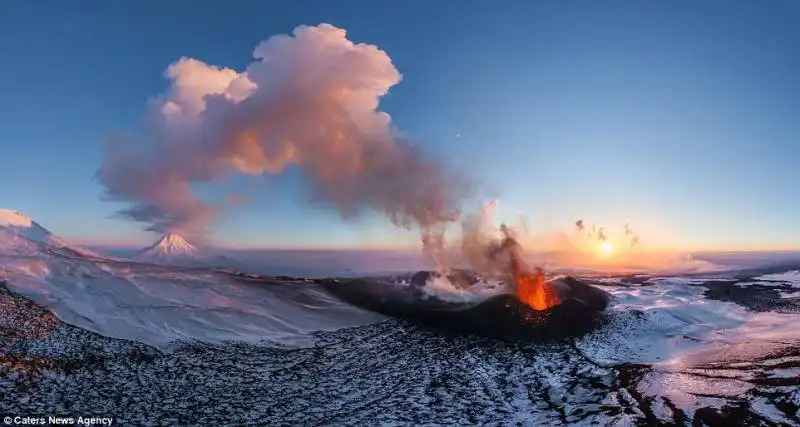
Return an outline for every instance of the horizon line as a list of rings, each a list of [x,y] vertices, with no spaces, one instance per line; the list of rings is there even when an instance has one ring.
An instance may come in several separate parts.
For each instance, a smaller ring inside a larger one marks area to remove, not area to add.
[[[210,244],[205,247],[216,249],[238,251],[335,251],[346,252],[369,251],[388,251],[401,252],[422,251],[422,246],[396,245],[360,245],[342,246],[320,245],[269,245],[257,246],[247,245],[239,246],[227,244]],[[800,253],[800,248],[780,247],[769,248],[713,247],[684,248],[655,247],[630,253],[670,254],[681,253],[691,254],[706,253],[727,253],[731,254],[756,253]],[[74,243],[84,246],[108,249],[128,250],[140,249],[153,243],[117,242],[113,241],[109,242],[88,241],[75,238]],[[526,253],[568,253],[575,252],[574,250],[525,250]]]

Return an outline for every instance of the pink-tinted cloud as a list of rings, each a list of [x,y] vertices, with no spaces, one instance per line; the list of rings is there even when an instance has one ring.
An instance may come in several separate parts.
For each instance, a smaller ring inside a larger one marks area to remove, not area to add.
[[[330,203],[345,217],[356,217],[365,206],[380,211],[398,226],[421,228],[424,238],[434,242],[442,237],[445,224],[456,220],[469,189],[444,163],[431,159],[393,129],[389,115],[379,110],[379,99],[402,79],[388,55],[374,45],[352,43],[344,30],[327,24],[297,27],[291,35],[276,35],[259,44],[254,51],[255,61],[242,72],[210,65],[196,59],[182,58],[168,67],[165,75],[172,83],[165,93],[151,100],[144,141],[113,141],[106,145],[104,162],[96,175],[109,199],[127,202],[120,215],[146,224],[148,230],[199,232],[222,207],[202,200],[194,193],[192,184],[210,182],[230,174],[278,174],[290,167],[298,167],[313,185],[315,199]]]

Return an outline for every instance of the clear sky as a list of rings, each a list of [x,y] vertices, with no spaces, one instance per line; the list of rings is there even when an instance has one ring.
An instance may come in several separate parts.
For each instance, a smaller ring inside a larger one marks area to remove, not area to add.
[[[165,68],[183,55],[239,70],[251,62],[253,49],[260,41],[303,24],[330,23],[347,30],[349,39],[376,45],[387,52],[404,78],[380,104],[400,129],[424,142],[425,149],[475,173],[487,197],[499,197],[502,217],[525,216],[530,222],[567,230],[576,219],[616,228],[627,222],[646,240],[661,245],[694,248],[800,248],[800,3],[792,0],[752,1],[428,1],[137,1],[13,1],[0,4],[0,206],[22,210],[56,233],[79,241],[144,243],[156,238],[137,225],[111,217],[119,205],[100,200],[101,187],[92,178],[101,162],[100,142],[109,134],[138,128],[148,99],[166,90]],[[309,192],[293,171],[280,176],[235,177],[206,190],[219,193],[247,187],[250,202],[219,217],[213,235],[220,244],[248,246],[329,246],[384,245],[399,237],[383,219],[367,216],[359,223],[345,223],[327,206],[309,204]]]

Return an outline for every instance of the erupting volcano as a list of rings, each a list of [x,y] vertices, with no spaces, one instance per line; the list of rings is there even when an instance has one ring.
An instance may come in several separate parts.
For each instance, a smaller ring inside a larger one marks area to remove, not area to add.
[[[322,282],[326,289],[341,299],[362,308],[452,333],[474,335],[512,340],[542,341],[580,336],[594,327],[611,299],[609,294],[580,280],[566,276],[546,281],[543,269],[538,267],[532,269],[525,263],[521,245],[510,228],[504,225],[500,226],[501,236],[491,233],[473,221],[467,223],[463,253],[472,270],[464,270],[443,268],[436,271],[420,271],[406,278],[368,278],[344,280],[326,280]],[[448,288],[460,298],[442,297],[442,288]],[[482,219],[487,218],[483,210]]]
[[[517,262],[513,266],[513,275],[516,286],[516,294],[519,299],[533,309],[538,310],[545,310],[561,303],[560,299],[550,284],[545,279],[543,270],[538,266],[533,274],[530,273]]]
[[[503,224],[500,229],[503,235],[502,241],[498,244],[490,244],[488,254],[489,258],[501,264],[501,271],[505,272],[509,271],[514,284],[517,298],[534,310],[545,310],[559,304],[561,300],[552,285],[545,280],[543,268],[536,267],[532,273],[522,257],[522,250],[521,246],[508,227]],[[507,267],[502,266],[507,262]]]

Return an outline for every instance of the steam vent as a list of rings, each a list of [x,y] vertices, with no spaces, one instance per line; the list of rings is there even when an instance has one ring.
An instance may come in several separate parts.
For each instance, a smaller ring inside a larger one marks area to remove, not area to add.
[[[436,273],[422,271],[411,277],[410,286],[401,286],[395,283],[378,279],[358,279],[324,282],[329,291],[344,301],[375,312],[431,327],[450,334],[476,335],[510,340],[543,341],[578,336],[592,330],[599,320],[599,314],[609,305],[610,294],[572,277],[564,277],[541,283],[545,288],[534,292],[547,292],[544,298],[521,294],[519,287],[516,294],[505,293],[493,296],[478,303],[448,302],[424,295],[424,285]],[[448,279],[457,286],[468,287],[474,283],[467,273],[457,272]],[[550,305],[539,310],[530,301],[547,300]],[[544,280],[540,272],[524,280]]]

